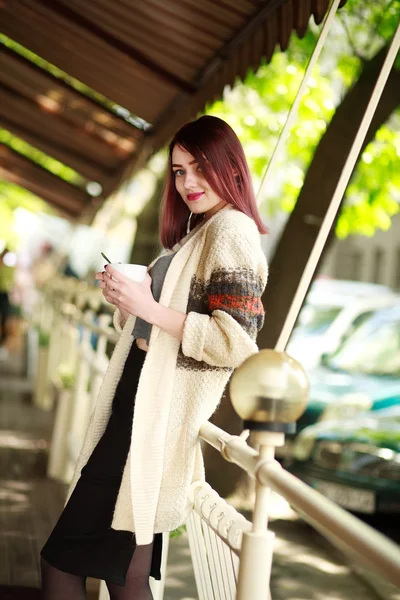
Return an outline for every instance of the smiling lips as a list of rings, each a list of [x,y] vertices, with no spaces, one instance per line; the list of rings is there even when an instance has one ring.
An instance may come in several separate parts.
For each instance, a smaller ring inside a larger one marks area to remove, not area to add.
[[[203,196],[204,192],[198,192],[200,193],[195,193],[187,194],[187,199],[190,203],[191,202],[195,201],[199,199]]]

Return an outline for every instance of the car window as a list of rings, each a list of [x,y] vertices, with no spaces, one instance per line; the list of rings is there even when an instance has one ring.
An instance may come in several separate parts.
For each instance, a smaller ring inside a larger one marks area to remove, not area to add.
[[[301,329],[302,333],[309,335],[320,335],[326,331],[338,315],[343,308],[340,306],[320,306],[306,305],[301,311],[296,326],[296,330]]]
[[[353,320],[344,334],[341,340],[343,342],[353,335],[356,330],[369,318],[375,313],[375,310],[369,310],[361,313],[356,317]]]
[[[376,312],[375,310],[369,310],[359,314],[353,321],[351,325],[351,326],[354,331]]]
[[[400,376],[400,319],[388,320],[376,318],[371,318],[358,328],[356,332],[342,344],[336,352],[328,358],[327,363],[332,368],[348,371],[368,374]]]

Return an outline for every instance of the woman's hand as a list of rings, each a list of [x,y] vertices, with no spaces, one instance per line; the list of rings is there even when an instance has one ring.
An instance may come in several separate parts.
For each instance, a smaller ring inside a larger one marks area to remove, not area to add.
[[[121,310],[141,318],[151,324],[152,315],[157,304],[151,292],[151,278],[148,272],[144,281],[140,283],[136,282],[125,276],[109,265],[106,265],[104,273],[96,273],[95,279],[100,280],[100,286],[103,290],[103,295],[108,302],[115,305]]]
[[[187,317],[187,314],[165,306],[154,300],[151,290],[151,278],[149,274],[146,275],[146,279],[141,283],[135,282],[120,273],[108,264],[105,272],[96,274],[95,278],[100,281],[100,286],[103,290],[103,294],[106,300],[128,314],[134,315],[141,318],[149,323],[158,327],[172,336],[182,341],[185,322]],[[114,277],[117,281],[110,278]]]

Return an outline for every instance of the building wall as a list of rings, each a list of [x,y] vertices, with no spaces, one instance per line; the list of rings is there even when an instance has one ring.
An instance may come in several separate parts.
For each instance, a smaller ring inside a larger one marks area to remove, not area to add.
[[[378,231],[373,238],[362,236],[352,236],[344,240],[336,240],[319,269],[319,273],[325,275],[339,279],[356,280],[383,284],[400,291],[400,214],[393,217],[391,228],[387,231]]]

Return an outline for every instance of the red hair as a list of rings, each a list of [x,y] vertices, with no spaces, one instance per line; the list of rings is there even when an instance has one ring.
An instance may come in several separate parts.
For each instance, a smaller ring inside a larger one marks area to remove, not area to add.
[[[212,190],[221,198],[254,220],[261,235],[269,231],[262,221],[257,208],[256,201],[249,170],[242,146],[237,136],[231,127],[223,120],[213,116],[205,115],[194,121],[187,123],[176,133],[169,146],[169,158],[166,185],[162,203],[160,218],[160,237],[163,247],[170,248],[186,235],[186,228],[190,211],[175,188],[175,179],[172,167],[172,149],[177,145],[188,152],[195,158]],[[193,214],[191,221],[191,229],[202,220],[202,215]]]

